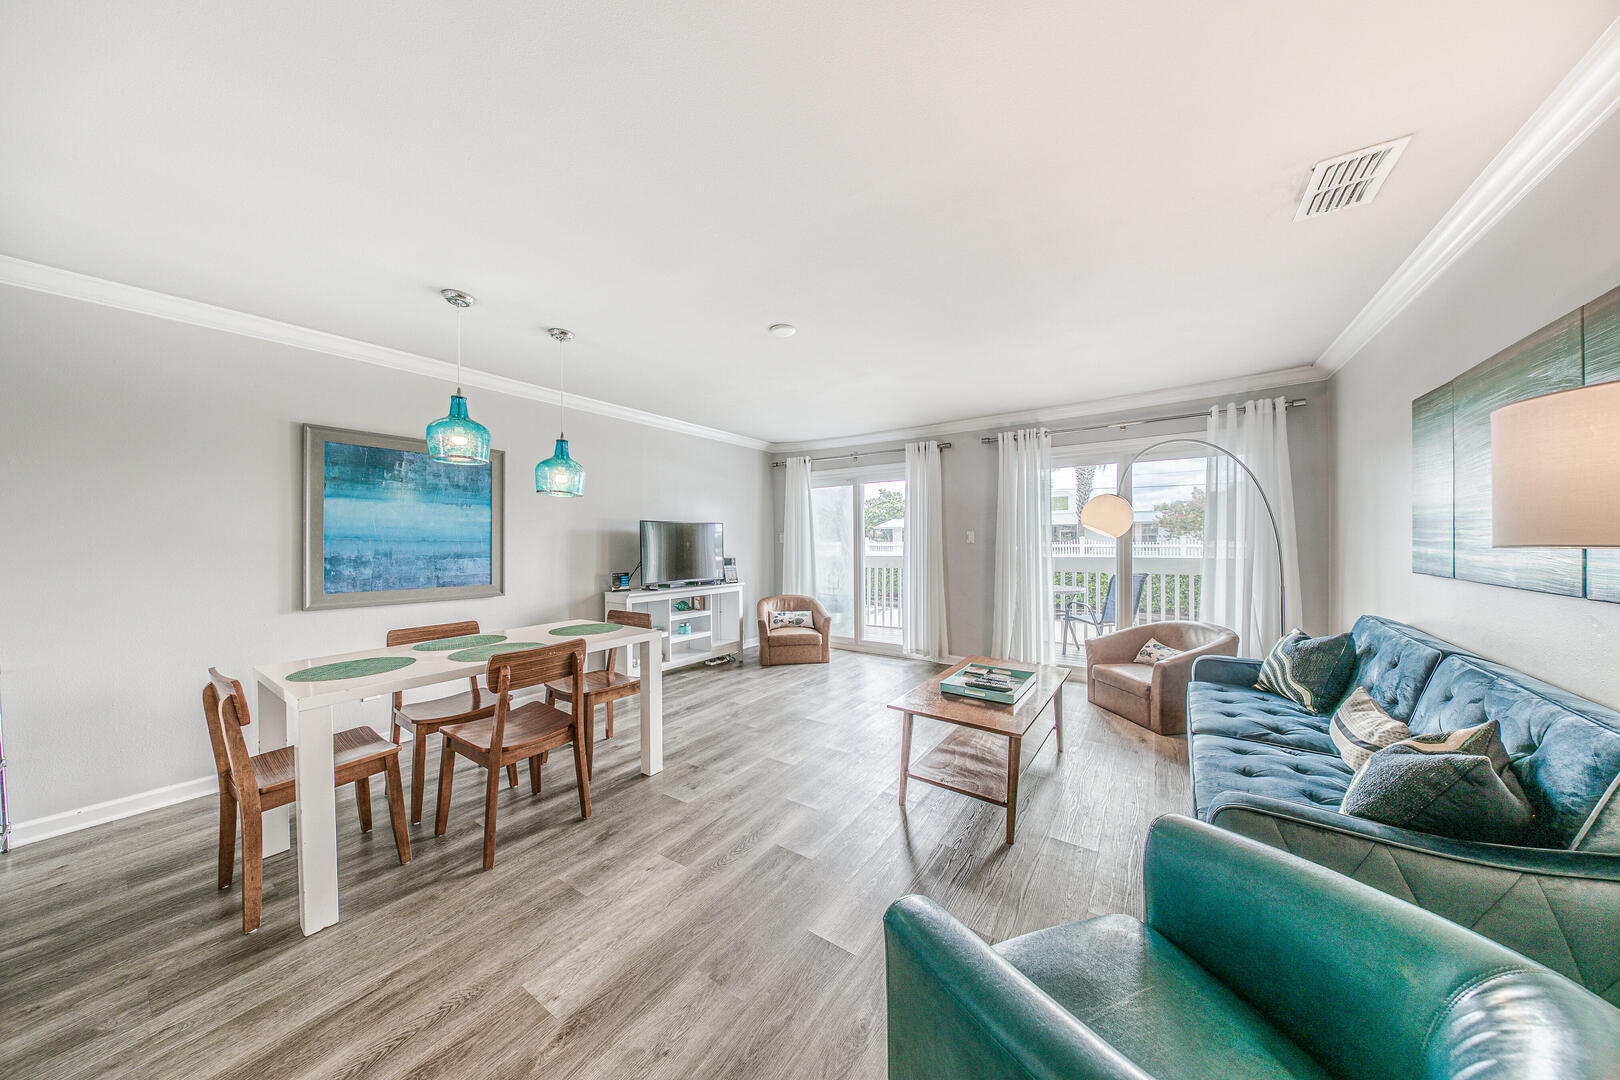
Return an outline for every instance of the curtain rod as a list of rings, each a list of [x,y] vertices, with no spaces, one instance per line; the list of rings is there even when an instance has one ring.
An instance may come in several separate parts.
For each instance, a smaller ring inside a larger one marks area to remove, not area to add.
[[[901,446],[884,449],[872,450],[820,457],[814,457],[810,459],[813,463],[849,459],[858,459],[865,456],[883,454],[903,452],[905,448]],[[947,441],[938,444],[940,450],[948,450],[953,445]],[[783,461],[776,461],[771,463],[772,468],[783,467],[787,463]]]
[[[1129,427],[1151,423],[1207,417],[1209,409],[1196,412],[1142,418],[1116,422],[1058,429],[1051,429],[1047,434],[1058,435],[1108,429],[1116,429],[1123,430]],[[1299,408],[1307,405],[1308,398],[1295,398],[1285,402],[1285,408]],[[981,438],[981,443],[990,444],[998,442],[998,436],[986,436]]]

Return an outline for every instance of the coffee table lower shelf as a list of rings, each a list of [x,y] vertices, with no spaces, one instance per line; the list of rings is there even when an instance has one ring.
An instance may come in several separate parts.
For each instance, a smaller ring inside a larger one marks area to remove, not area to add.
[[[967,728],[957,728],[906,771],[907,777],[1003,807],[1007,806],[1009,750],[1007,737]]]

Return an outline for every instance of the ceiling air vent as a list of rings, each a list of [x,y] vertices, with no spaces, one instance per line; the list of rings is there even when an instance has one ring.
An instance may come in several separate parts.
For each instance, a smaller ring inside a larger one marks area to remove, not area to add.
[[[1374,198],[1410,140],[1410,135],[1321,161],[1314,166],[1294,220],[1298,221],[1323,215],[1369,202]]]

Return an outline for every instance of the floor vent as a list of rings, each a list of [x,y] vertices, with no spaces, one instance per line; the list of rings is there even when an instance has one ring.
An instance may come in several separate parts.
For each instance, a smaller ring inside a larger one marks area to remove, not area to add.
[[[1370,202],[1374,198],[1410,140],[1411,136],[1405,136],[1394,140],[1321,161],[1314,166],[1294,220],[1298,221],[1323,215]]]

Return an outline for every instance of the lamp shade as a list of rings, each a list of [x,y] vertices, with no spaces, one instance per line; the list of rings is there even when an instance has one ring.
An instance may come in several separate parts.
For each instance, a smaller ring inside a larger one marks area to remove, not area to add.
[[[1134,524],[1134,509],[1126,499],[1114,494],[1103,494],[1092,497],[1082,508],[1081,523],[1084,528],[1114,538],[1123,536],[1130,531]]]
[[[484,465],[489,463],[490,437],[488,430],[470,418],[465,397],[458,393],[452,396],[448,415],[429,424],[425,430],[429,456],[440,463],[463,465]]]
[[[1619,382],[1588,386],[1524,400],[1496,410],[1491,416],[1492,514],[1493,547],[1620,547],[1620,386]]]
[[[568,497],[582,496],[585,477],[585,469],[570,457],[567,438],[560,437],[556,440],[554,455],[537,464],[535,472],[536,493]]]

